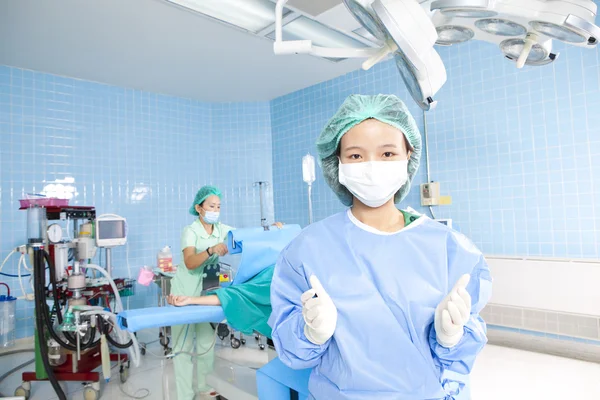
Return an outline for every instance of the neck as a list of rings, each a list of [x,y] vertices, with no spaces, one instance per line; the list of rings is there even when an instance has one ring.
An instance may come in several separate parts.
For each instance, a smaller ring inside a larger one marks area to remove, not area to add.
[[[354,199],[352,210],[352,214],[361,222],[371,227],[383,232],[395,232],[405,227],[404,215],[396,208],[393,199],[378,208],[372,208],[365,205],[356,199]]]
[[[214,227],[214,226],[215,225],[206,223],[202,218],[203,217],[199,217],[199,220],[202,225],[207,233],[210,234],[212,234]]]

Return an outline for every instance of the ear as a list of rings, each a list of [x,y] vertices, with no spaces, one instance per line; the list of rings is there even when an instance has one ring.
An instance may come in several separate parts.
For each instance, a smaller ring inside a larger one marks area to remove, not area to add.
[[[412,154],[412,151],[410,150],[408,150],[408,154],[407,159],[409,159],[409,161]]]
[[[199,213],[197,214],[201,214],[202,207],[201,206],[197,204],[196,206],[195,204],[195,210]]]

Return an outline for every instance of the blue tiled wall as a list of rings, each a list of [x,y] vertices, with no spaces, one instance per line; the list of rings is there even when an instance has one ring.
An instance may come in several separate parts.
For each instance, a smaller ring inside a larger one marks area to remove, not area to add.
[[[475,42],[447,48],[438,48],[447,68],[448,81],[437,97],[440,106],[427,114],[429,131],[432,179],[441,182],[443,195],[452,195],[452,206],[436,207],[437,216],[451,218],[486,254],[587,258],[598,258],[600,254],[600,116],[597,111],[600,104],[600,67],[598,51],[555,45],[561,56],[554,65],[517,70],[514,64],[504,59],[496,46]],[[282,220],[306,223],[306,192],[301,173],[301,157],[308,151],[314,152],[314,143],[322,128],[348,94],[394,93],[406,100],[422,128],[422,113],[412,104],[393,62],[387,61],[368,72],[358,71],[277,99],[271,102],[276,215]],[[315,218],[320,219],[342,208],[318,172],[314,198]],[[424,164],[415,183],[414,188],[404,205],[420,205],[417,184],[424,182]]]
[[[250,226],[260,224],[259,192],[251,183],[261,180],[271,181],[270,113],[269,104],[210,104],[88,82],[8,67],[0,67],[0,258],[4,259],[10,250],[26,240],[26,213],[18,210],[18,201],[27,193],[36,193],[53,188],[58,191],[75,193],[71,205],[94,205],[99,213],[116,213],[127,218],[129,225],[128,246],[113,249],[115,276],[128,276],[128,264],[135,279],[141,265],[154,265],[157,250],[165,245],[172,245],[177,262],[179,258],[179,238],[182,227],[192,221],[188,209],[198,188],[207,183],[220,185],[224,193],[223,221],[234,226]],[[20,299],[17,303],[17,338],[32,335],[33,323],[32,317],[33,304]],[[156,304],[156,289],[137,285],[131,308]],[[4,267],[3,272],[17,274],[17,259],[14,255]],[[16,295],[22,295],[17,279],[2,277],[11,287]],[[272,204],[266,207],[272,221]]]

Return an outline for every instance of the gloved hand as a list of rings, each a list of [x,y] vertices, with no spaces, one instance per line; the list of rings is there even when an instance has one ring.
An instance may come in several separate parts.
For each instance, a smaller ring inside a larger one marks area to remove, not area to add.
[[[301,297],[303,308],[302,312],[305,323],[304,332],[308,340],[314,344],[318,345],[322,345],[333,336],[337,322],[337,310],[333,302],[324,289],[317,277],[313,275],[310,278],[311,289],[305,292]]]
[[[451,291],[442,301],[437,307],[435,313],[435,325],[436,337],[439,344],[447,348],[451,348],[457,345],[461,339],[464,333],[464,325],[470,320],[471,302],[471,298],[466,288],[470,280],[470,274],[465,274],[460,278]]]

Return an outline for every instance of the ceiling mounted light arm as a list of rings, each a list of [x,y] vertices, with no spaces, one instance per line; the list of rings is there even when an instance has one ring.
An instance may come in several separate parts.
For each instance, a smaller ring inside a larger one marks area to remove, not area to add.
[[[498,13],[494,10],[495,0],[436,0],[431,3],[430,10],[433,12],[438,11],[445,15],[450,17],[473,18],[481,18],[494,16]]]
[[[431,10],[442,10],[448,8],[488,8],[490,5],[490,0],[435,0],[431,5]]]
[[[292,54],[308,54],[321,57],[334,58],[369,58],[378,55],[381,49],[377,48],[331,48],[314,46],[311,40],[301,40],[283,41],[283,9],[288,0],[278,0],[276,4],[275,15],[275,26],[276,24],[275,34],[274,53],[279,55]]]
[[[432,2],[431,7],[431,11],[438,10],[450,9],[469,8],[481,8],[485,9],[490,7],[490,0],[438,0]]]
[[[600,40],[600,28],[597,26],[577,16],[571,14],[565,19],[564,26],[577,31],[581,31],[589,35],[588,41],[588,45],[592,46],[596,46],[598,44],[598,40]]]

